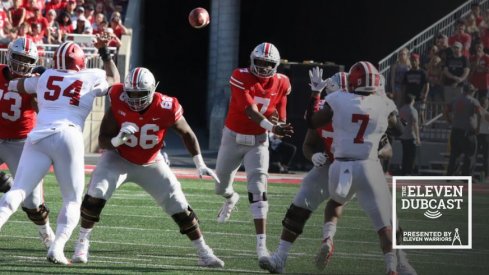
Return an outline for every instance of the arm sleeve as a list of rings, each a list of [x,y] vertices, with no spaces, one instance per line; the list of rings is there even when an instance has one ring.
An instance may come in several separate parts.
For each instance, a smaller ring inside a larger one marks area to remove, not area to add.
[[[248,90],[240,87],[237,87],[233,85],[231,85],[231,94],[233,101],[234,99],[241,110],[243,112],[246,108],[254,103],[253,97],[250,95]]]
[[[24,89],[27,93],[31,94],[35,94],[36,92],[37,85],[39,78],[37,77],[33,77],[31,78],[26,78],[24,82]]]
[[[98,97],[107,95],[109,87],[109,85],[107,81],[103,80],[98,83],[95,84],[92,89],[93,91],[96,95]]]
[[[279,121],[281,121],[285,122],[287,117],[286,116],[286,110],[287,100],[287,96],[284,95],[281,99],[279,103],[278,104],[277,108],[279,116]]]

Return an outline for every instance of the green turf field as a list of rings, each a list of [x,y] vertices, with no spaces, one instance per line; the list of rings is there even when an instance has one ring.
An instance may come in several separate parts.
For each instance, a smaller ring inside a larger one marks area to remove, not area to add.
[[[244,183],[236,183],[236,189],[242,196],[228,224],[217,224],[214,219],[223,201],[213,193],[213,182],[197,180],[183,180],[182,185],[187,198],[199,217],[206,241],[225,262],[225,268],[217,270],[196,267],[197,258],[193,247],[186,237],[181,235],[172,219],[155,206],[153,200],[136,185],[128,184],[119,189],[105,207],[101,220],[92,233],[89,263],[72,265],[67,267],[50,264],[45,260],[46,252],[37,235],[37,230],[20,209],[0,231],[0,274],[140,274],[145,273],[197,274],[264,273],[258,266],[255,251],[255,236]],[[420,274],[489,274],[489,194],[474,194],[473,211],[473,250],[411,250],[407,251],[412,264]],[[335,239],[336,250],[331,262],[323,273],[328,274],[384,274],[384,265],[376,234],[373,230],[368,219],[354,200],[344,212],[344,217],[340,222]],[[321,239],[323,205],[320,210],[313,214],[303,233],[292,249],[287,264],[287,273],[306,274],[318,273],[313,264],[313,260]],[[278,243],[282,219],[299,185],[270,184],[269,189],[270,210],[269,215],[268,248],[274,251]],[[60,205],[60,192],[53,175],[46,177],[45,192],[46,200],[51,210],[51,222],[54,226]],[[67,245],[66,256],[70,258],[73,251],[74,240],[78,235],[78,227]]]

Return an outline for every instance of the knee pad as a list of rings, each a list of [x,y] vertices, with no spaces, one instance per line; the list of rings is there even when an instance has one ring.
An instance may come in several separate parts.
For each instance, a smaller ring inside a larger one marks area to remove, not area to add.
[[[5,173],[4,172],[0,172],[0,192],[5,193],[9,191],[10,190],[13,183],[13,178]]]
[[[98,222],[100,219],[100,214],[106,203],[106,200],[92,197],[89,194],[85,195],[81,206],[81,217],[86,220],[92,222]]]
[[[189,206],[187,210],[183,212],[177,213],[171,216],[175,222],[176,222],[180,229],[180,233],[183,234],[188,234],[193,232],[199,229],[199,225],[197,217],[193,211],[193,209]]]
[[[267,217],[268,210],[269,206],[267,199],[266,191],[262,193],[258,194],[250,193],[248,193],[248,197],[249,199],[251,212],[253,216],[254,219],[266,219]]]
[[[22,209],[27,215],[30,220],[37,225],[42,225],[46,224],[50,210],[43,204],[38,207],[39,208],[34,209],[30,209],[28,208],[22,207]]]
[[[282,222],[283,227],[290,232],[296,235],[300,235],[303,231],[303,229],[312,212],[310,210],[296,206],[292,203],[291,205],[288,209],[284,218]]]

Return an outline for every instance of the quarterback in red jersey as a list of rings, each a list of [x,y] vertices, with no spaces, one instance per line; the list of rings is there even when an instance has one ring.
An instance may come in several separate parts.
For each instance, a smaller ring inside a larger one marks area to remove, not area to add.
[[[117,84],[112,86],[109,92],[109,96],[111,104],[110,110],[104,116],[99,137],[100,146],[106,150],[102,155],[92,175],[89,186],[81,207],[81,224],[80,233],[73,257],[73,262],[87,263],[88,259],[89,237],[95,223],[99,221],[100,214],[106,202],[117,188],[125,182],[133,182],[139,185],[154,198],[157,203],[168,214],[172,217],[179,227],[181,233],[187,235],[197,249],[198,257],[198,265],[209,267],[224,267],[224,262],[217,257],[205,242],[199,227],[196,215],[188,203],[177,179],[166,163],[160,151],[163,146],[164,137],[168,128],[173,128],[181,137],[187,149],[192,155],[200,176],[209,175],[218,180],[213,171],[206,166],[202,158],[198,141],[194,133],[183,116],[183,110],[177,99],[155,92],[157,84],[152,73],[147,68],[137,67],[130,71],[123,84]]]
[[[10,81],[17,78],[31,75],[38,59],[38,54],[36,46],[30,39],[22,38],[18,38],[9,45],[7,56],[7,65],[0,65],[0,130],[0,164],[6,163],[11,174],[15,177],[17,169],[27,135],[33,128],[36,122],[36,114],[37,108],[35,96],[28,94],[21,94],[9,91],[7,87]],[[40,237],[46,247],[49,247],[54,239],[54,233],[49,224],[48,216],[49,210],[44,204],[42,184],[39,184],[33,191],[23,202],[22,209],[26,212],[28,216],[39,228]],[[8,192],[13,182],[12,178],[3,172],[0,172],[0,192]]]
[[[216,194],[223,196],[226,200],[218,215],[217,222],[224,222],[228,220],[234,207],[239,200],[239,196],[234,190],[232,185],[234,177],[239,167],[243,162],[246,171],[248,184],[248,195],[257,237],[257,251],[258,257],[269,254],[266,245],[266,219],[268,211],[268,205],[266,193],[269,161],[268,141],[267,130],[279,136],[289,136],[294,132],[289,124],[285,124],[287,95],[291,92],[290,82],[287,76],[277,73],[277,68],[280,62],[280,56],[276,47],[270,43],[261,43],[250,53],[251,64],[249,68],[239,68],[234,71],[230,79],[231,89],[231,99],[217,159],[216,170],[220,183],[216,183]],[[276,115],[281,123],[275,124],[268,119]]]

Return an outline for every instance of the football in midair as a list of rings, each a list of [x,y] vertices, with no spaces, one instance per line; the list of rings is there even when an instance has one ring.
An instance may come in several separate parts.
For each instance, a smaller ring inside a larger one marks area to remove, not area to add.
[[[188,19],[191,26],[198,29],[202,28],[206,26],[210,23],[210,18],[209,14],[206,9],[202,8],[203,7],[199,7],[194,9],[189,13]]]

